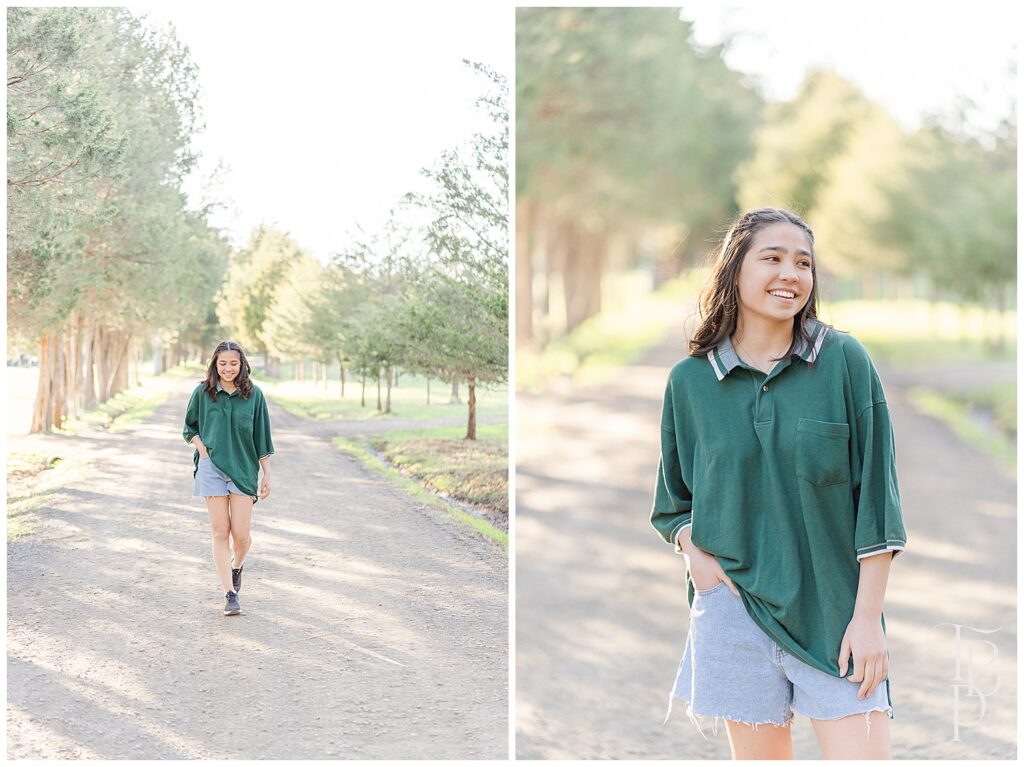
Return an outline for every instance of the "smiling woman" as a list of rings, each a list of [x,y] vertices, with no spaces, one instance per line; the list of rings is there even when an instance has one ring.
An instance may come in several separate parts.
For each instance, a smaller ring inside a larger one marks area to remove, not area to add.
[[[251,545],[251,522],[254,503],[270,494],[269,458],[274,452],[271,438],[268,408],[263,393],[250,379],[251,368],[240,346],[232,341],[223,341],[216,348],[209,363],[206,379],[195,387],[186,412],[183,438],[194,447],[194,497],[205,498],[211,524],[213,556],[219,580],[225,591],[225,615],[238,615],[241,611],[238,598],[244,559]],[[262,483],[257,483],[260,468],[264,471]]]
[[[894,440],[883,390],[866,350],[855,340],[818,320],[813,230],[789,211],[769,208],[747,212],[732,225],[720,248],[702,304],[705,319],[690,343],[690,356],[672,368],[665,392],[661,436],[662,450],[651,520],[659,534],[687,558],[690,630],[671,696],[686,701],[689,717],[725,718],[734,758],[794,758],[789,725],[795,712],[810,717],[824,758],[888,758],[890,749],[888,719],[893,713],[882,606],[890,564],[906,542],[895,470]]]

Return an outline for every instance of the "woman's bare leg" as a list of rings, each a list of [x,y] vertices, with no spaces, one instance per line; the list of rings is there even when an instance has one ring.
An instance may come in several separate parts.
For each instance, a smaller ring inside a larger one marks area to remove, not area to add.
[[[251,524],[253,509],[253,500],[248,496],[231,493],[229,505],[230,521],[230,529],[234,554],[234,568],[240,568],[251,545]]]
[[[756,728],[749,724],[725,719],[733,760],[761,759],[778,760],[793,760],[793,751],[791,725],[779,726],[768,724],[759,724]]]
[[[206,496],[206,500],[212,531],[212,546],[214,562],[219,579],[225,592],[232,590],[232,585],[230,561],[231,553],[229,548],[230,520],[228,506],[228,496]]]
[[[811,720],[819,745],[823,759],[891,759],[889,720],[886,711],[871,711],[867,720],[864,713],[856,714],[834,720]]]

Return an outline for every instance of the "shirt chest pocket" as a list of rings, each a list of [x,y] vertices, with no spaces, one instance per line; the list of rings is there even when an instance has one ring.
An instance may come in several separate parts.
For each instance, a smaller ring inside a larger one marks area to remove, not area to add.
[[[232,424],[235,431],[242,434],[251,435],[253,431],[253,412],[245,409],[238,409],[232,415]]]
[[[844,483],[850,481],[850,469],[849,450],[850,428],[849,424],[813,420],[801,418],[797,425],[796,458],[797,477],[816,486],[826,486]]]

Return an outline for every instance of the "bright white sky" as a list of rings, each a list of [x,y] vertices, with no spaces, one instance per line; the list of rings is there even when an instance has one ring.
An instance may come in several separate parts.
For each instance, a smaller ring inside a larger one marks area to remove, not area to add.
[[[205,158],[189,187],[190,196],[228,202],[231,208],[213,219],[240,245],[259,223],[275,223],[323,260],[344,246],[357,225],[372,232],[404,193],[423,183],[418,171],[483,126],[473,103],[482,86],[460,59],[479,60],[511,76],[514,57],[513,5],[481,3],[470,7],[364,6],[354,9],[307,6],[217,5],[150,8],[153,23],[171,21],[199,67],[205,130],[195,143]],[[924,113],[950,110],[958,97],[968,95],[980,104],[976,123],[989,128],[1002,116],[1017,85],[1006,69],[1015,57],[1016,13],[1011,2],[976,0],[968,5],[868,0],[814,3],[779,0],[753,3],[696,0],[684,3],[682,17],[695,20],[695,42],[707,46],[735,34],[727,63],[757,78],[769,100],[793,97],[809,66],[832,66],[889,109],[909,129],[917,128]],[[228,168],[219,185],[200,193],[204,180],[221,161]]]
[[[958,97],[969,96],[980,108],[970,119],[978,128],[991,129],[1007,114],[1018,84],[1009,73],[1010,62],[1016,62],[1018,30],[1016,3],[1000,0],[910,2],[867,0],[810,3],[781,0],[762,2],[695,0],[682,3],[682,18],[694,21],[694,39],[698,45],[714,45],[731,33],[735,40],[725,60],[731,68],[757,76],[769,101],[793,98],[809,66],[829,66],[861,87],[868,97],[885,106],[908,130],[918,128],[924,113],[951,111]]]
[[[281,3],[273,7],[206,4],[200,7],[130,7],[159,27],[170,20],[198,67],[206,129],[194,143],[204,158],[188,189],[190,197],[228,202],[231,208],[212,219],[240,246],[260,223],[277,224],[322,261],[344,246],[358,224],[368,231],[376,229],[403,194],[424,184],[419,170],[487,124],[473,104],[485,87],[483,80],[462,63],[462,58],[484,63],[511,78],[514,40],[512,8],[371,6],[326,8]],[[229,169],[217,186],[204,188],[212,170],[221,162]]]

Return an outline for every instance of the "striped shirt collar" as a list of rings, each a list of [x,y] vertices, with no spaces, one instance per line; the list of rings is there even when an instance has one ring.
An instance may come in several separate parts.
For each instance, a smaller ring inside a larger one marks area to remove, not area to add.
[[[829,329],[827,325],[815,319],[808,319],[805,324],[810,340],[810,344],[799,338],[793,353],[810,364],[816,359]],[[726,335],[715,349],[706,354],[719,381],[723,380],[727,374],[742,363],[732,344],[730,336]]]

